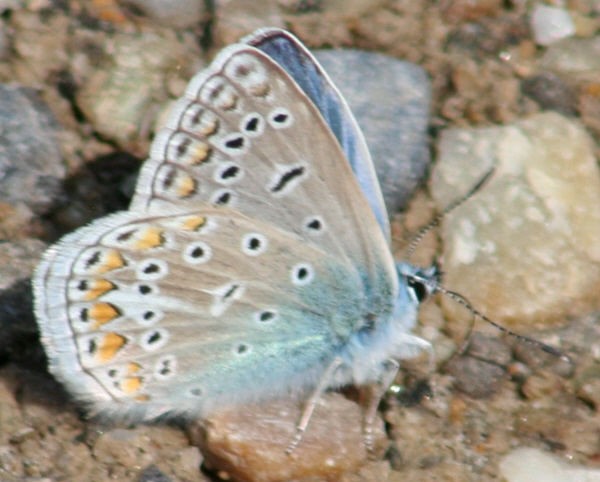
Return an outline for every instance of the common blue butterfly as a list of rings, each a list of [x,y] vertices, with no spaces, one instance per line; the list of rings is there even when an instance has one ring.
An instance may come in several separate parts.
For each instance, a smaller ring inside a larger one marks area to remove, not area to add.
[[[209,68],[194,77],[152,145],[150,156],[143,166],[130,209],[101,219],[64,237],[47,251],[34,277],[36,314],[53,374],[66,386],[75,399],[105,418],[144,421],[168,417],[204,417],[219,408],[298,393],[310,396],[299,430],[304,430],[315,401],[328,388],[351,384],[377,383],[384,389],[392,382],[401,361],[431,347],[428,342],[412,334],[419,304],[436,286],[436,268],[420,269],[405,263],[395,263],[390,250],[390,231],[386,210],[364,138],[344,99],[307,49],[291,33],[267,28],[222,51]],[[367,414],[367,433],[375,415],[375,404]]]

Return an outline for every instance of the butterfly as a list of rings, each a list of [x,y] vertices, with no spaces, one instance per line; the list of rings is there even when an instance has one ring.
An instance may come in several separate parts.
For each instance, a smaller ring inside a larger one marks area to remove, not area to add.
[[[207,416],[217,409],[297,394],[309,398],[297,432],[305,429],[316,401],[325,390],[349,384],[377,384],[384,391],[392,382],[402,361],[432,347],[427,341],[412,334],[420,302],[435,290],[438,271],[395,262],[390,249],[390,227],[377,178],[363,135],[345,100],[309,51],[290,32],[265,28],[222,51],[208,68],[195,76],[153,142],[148,160],[143,166],[129,210],[105,217],[68,235],[47,250],[34,275],[35,310],[51,373],[67,387],[73,398],[103,418],[136,422],[175,417],[191,420]],[[376,413],[376,402],[366,414],[367,433]]]

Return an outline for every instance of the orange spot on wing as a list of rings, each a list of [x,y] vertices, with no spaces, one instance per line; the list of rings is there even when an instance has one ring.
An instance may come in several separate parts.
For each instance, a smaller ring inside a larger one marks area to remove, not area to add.
[[[94,328],[98,328],[103,325],[111,321],[121,315],[121,313],[118,308],[109,303],[101,302],[99,303],[95,303],[88,311],[88,317],[94,321]]]
[[[119,385],[122,391],[128,395],[130,395],[136,392],[141,388],[142,384],[142,377],[129,377],[122,381]]]
[[[104,255],[102,264],[98,265],[93,271],[97,274],[103,274],[110,271],[124,267],[126,264],[124,259],[122,255],[117,251],[110,251]]]
[[[191,217],[184,220],[181,226],[182,229],[190,231],[196,231],[206,224],[206,217],[196,216],[198,217]]]
[[[177,192],[177,196],[180,198],[186,198],[192,195],[196,190],[196,183],[192,177],[188,175],[183,175],[178,179]]]
[[[194,165],[198,165],[205,161],[209,157],[211,150],[210,146],[204,142],[197,142],[194,146],[192,153],[189,160],[189,164]]]
[[[270,85],[266,82],[262,82],[264,83],[257,83],[253,85],[249,88],[250,93],[255,96],[259,97],[263,97],[267,95],[268,94],[270,90]]]
[[[141,370],[142,368],[142,366],[138,364],[133,362],[129,362],[127,365],[127,370],[128,374],[132,374],[137,372]]]
[[[115,333],[108,333],[102,338],[100,346],[99,345],[97,350],[96,357],[101,363],[106,363],[113,359],[114,357],[123,347],[127,342],[127,339],[124,337]]]
[[[216,133],[219,127],[219,123],[218,118],[212,116],[208,119],[206,115],[202,117],[202,121],[199,126],[198,131],[199,134],[208,137]]]
[[[93,300],[98,298],[110,291],[116,288],[115,284],[105,279],[97,279],[89,281],[90,285],[85,295],[85,300]]]
[[[143,250],[154,248],[160,246],[164,244],[164,240],[163,231],[155,227],[151,227],[144,230],[136,241],[133,245],[134,249]]]

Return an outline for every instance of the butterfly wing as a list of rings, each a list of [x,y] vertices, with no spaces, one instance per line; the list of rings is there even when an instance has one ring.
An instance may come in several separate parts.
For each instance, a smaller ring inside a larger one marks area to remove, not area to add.
[[[268,222],[300,236],[304,242],[310,243],[345,261],[347,266],[360,265],[365,271],[365,289],[376,299],[379,293],[395,291],[396,275],[386,239],[337,140],[313,103],[286,72],[270,57],[253,47],[240,44],[225,49],[209,68],[192,79],[186,93],[153,143],[150,159],[144,164],[131,209],[141,211],[165,204],[196,206],[204,203],[217,206],[226,205],[250,217]]]
[[[203,415],[217,405],[314,386],[326,365],[341,352],[352,337],[375,317],[390,318],[398,292],[398,279],[385,236],[336,137],[311,99],[273,58],[253,46],[241,44],[226,49],[207,70],[197,75],[153,144],[150,159],[144,164],[130,211],[102,219],[70,235],[48,251],[35,276],[36,309],[52,370],[80,400],[88,400],[100,411],[137,420],[173,413]]]
[[[41,327],[53,372],[79,400],[89,402],[97,412],[137,421],[175,414],[190,417],[207,414],[216,407],[267,396],[271,397],[313,386],[326,365],[361,322],[360,315],[367,308],[359,270],[348,270],[338,259],[308,244],[300,243],[296,235],[226,208],[209,208],[192,211],[174,208],[155,213],[124,212],[102,219],[64,238],[57,246],[49,250],[36,273],[36,308],[39,319],[47,320]]]
[[[387,240],[390,236],[390,231],[388,217],[380,187],[367,145],[362,132],[346,101],[319,63],[305,46],[294,36],[284,30],[269,28],[260,30],[242,40],[266,53],[286,71],[312,101],[339,142],[370,205]]]

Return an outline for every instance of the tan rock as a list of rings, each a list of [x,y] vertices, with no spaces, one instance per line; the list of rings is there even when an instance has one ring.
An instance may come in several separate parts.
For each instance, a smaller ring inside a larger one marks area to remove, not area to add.
[[[432,193],[441,210],[463,195],[491,168],[495,168],[495,174],[482,189],[445,218],[443,223],[445,287],[464,295],[478,309],[493,319],[505,323],[541,324],[562,319],[568,315],[587,313],[597,304],[600,285],[600,173],[594,157],[592,140],[580,124],[554,113],[544,113],[505,127],[448,130],[443,134],[439,148],[441,155],[431,182]],[[470,317],[451,300],[444,296],[444,308],[447,317],[470,323]]]

